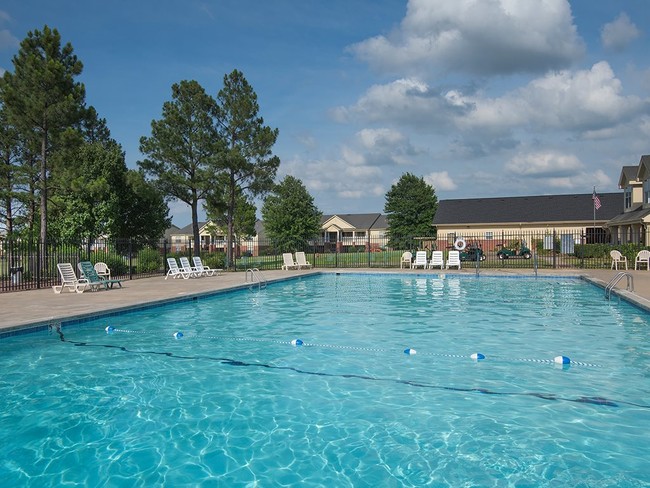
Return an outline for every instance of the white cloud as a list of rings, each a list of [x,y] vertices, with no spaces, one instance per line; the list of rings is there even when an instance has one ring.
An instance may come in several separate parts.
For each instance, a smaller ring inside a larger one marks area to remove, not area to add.
[[[10,31],[5,29],[0,29],[0,50],[11,50],[15,49],[20,46],[20,41],[16,37],[12,35]]]
[[[616,50],[618,51],[623,49],[631,42],[640,37],[641,33],[634,23],[630,19],[626,13],[621,13],[615,20],[609,23],[605,24],[601,30],[601,41],[606,48]]]
[[[512,158],[505,166],[506,170],[516,175],[528,177],[536,177],[540,176],[551,177],[556,177],[574,176],[584,169],[584,166],[576,156],[572,155],[567,155],[551,151],[525,154],[519,154]]]
[[[447,191],[456,190],[458,187],[446,170],[441,172],[433,172],[428,174],[423,177],[425,182],[433,186],[436,191]]]
[[[376,36],[349,47],[351,51],[379,71],[416,74],[455,71],[483,74],[498,74],[524,72],[538,72],[565,67],[583,55],[584,47],[573,22],[570,5],[566,0],[540,0],[533,2],[509,0],[409,0],[406,15],[397,29],[388,36]]]

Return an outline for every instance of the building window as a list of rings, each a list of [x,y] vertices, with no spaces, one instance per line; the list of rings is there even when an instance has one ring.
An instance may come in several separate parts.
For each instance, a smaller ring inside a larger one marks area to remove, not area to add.
[[[493,232],[491,231],[486,231],[485,234],[485,239],[488,240],[492,240],[493,238]]]
[[[359,238],[365,238],[366,236],[366,232],[364,231],[356,231],[356,237]]]
[[[624,191],[624,208],[627,209],[631,207],[632,205],[632,190],[631,186],[627,186]]]
[[[650,203],[650,180],[646,179],[643,183],[643,203]]]

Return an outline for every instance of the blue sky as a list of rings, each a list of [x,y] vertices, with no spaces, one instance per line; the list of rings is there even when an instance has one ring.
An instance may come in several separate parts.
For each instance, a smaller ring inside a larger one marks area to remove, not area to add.
[[[383,212],[386,193],[405,171],[424,177],[436,190],[438,199],[551,194],[616,191],[621,166],[638,164],[641,155],[650,153],[650,59],[647,27],[650,23],[646,0],[351,0],[223,0],[65,1],[4,0],[0,6],[0,72],[13,69],[12,60],[27,32],[47,25],[58,30],[85,65],[80,80],[86,85],[87,103],[95,107],[125,151],[128,165],[134,168],[139,158],[139,137],[150,134],[150,121],[160,118],[162,104],[171,98],[171,84],[184,80],[196,79],[209,93],[216,95],[226,74],[239,68],[255,89],[265,123],[281,131],[274,151],[281,159],[278,180],[289,173],[303,181],[323,213]],[[185,204],[171,204],[174,223],[182,227],[191,221]]]

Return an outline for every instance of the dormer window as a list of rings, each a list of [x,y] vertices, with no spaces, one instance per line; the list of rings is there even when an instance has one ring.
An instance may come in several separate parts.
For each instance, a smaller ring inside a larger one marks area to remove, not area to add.
[[[624,208],[627,209],[631,208],[632,204],[632,188],[631,186],[627,186],[624,190]]]
[[[646,179],[643,183],[643,204],[650,203],[650,180]]]

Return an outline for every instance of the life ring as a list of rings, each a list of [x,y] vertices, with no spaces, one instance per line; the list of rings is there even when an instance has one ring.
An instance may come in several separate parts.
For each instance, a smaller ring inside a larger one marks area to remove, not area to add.
[[[466,245],[466,241],[461,237],[462,238],[457,238],[454,243],[454,248],[459,251],[461,251],[465,249]]]

